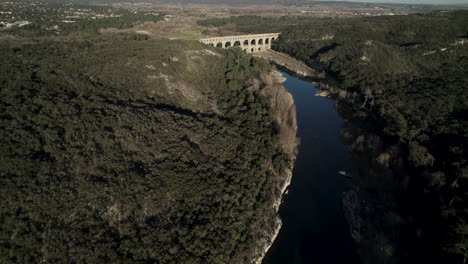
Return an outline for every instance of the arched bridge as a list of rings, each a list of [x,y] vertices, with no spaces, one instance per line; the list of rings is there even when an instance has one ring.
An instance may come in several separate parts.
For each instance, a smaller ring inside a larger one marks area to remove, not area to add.
[[[268,49],[270,49],[273,41],[274,41],[279,37],[280,33],[269,33],[265,34],[260,34],[242,35],[234,36],[216,37],[206,38],[200,39],[200,42],[221,48],[230,48],[228,47],[238,46],[248,53],[252,53]]]

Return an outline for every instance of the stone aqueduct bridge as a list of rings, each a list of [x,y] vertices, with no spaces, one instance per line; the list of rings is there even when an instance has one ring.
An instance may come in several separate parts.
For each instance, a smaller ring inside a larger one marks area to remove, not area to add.
[[[200,42],[221,48],[228,48],[234,46],[238,46],[248,53],[252,53],[268,49],[270,49],[272,42],[276,40],[279,37],[280,33],[269,33],[265,34],[256,34],[246,35],[232,36],[218,37],[206,38],[200,39]]]

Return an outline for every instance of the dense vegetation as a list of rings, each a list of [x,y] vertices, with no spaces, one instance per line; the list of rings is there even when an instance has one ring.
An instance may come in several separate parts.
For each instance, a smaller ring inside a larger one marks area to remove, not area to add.
[[[274,187],[281,182],[280,170],[290,166],[290,158],[279,144],[272,106],[265,90],[267,86],[258,80],[272,69],[269,64],[235,49],[230,51],[209,49],[197,42],[160,40],[126,40],[125,35],[108,35],[104,37],[90,35],[79,39],[45,39],[34,42],[18,39],[0,41],[0,175],[0,263],[212,263],[241,262],[252,257],[266,221],[272,214],[272,204],[277,194]]]
[[[236,23],[238,30],[249,32],[263,32],[267,28],[277,28],[283,31],[279,41],[275,43],[275,49],[289,54],[320,70],[324,69],[339,82],[339,94],[354,105],[348,110],[367,114],[368,119],[388,144],[397,144],[401,146],[413,176],[412,184],[417,185],[432,204],[423,206],[437,210],[441,220],[429,219],[423,221],[442,223],[442,228],[430,224],[424,233],[439,233],[443,241],[434,241],[449,252],[467,256],[468,250],[467,234],[468,224],[467,210],[468,172],[467,162],[468,156],[468,54],[468,11],[454,11],[450,12],[436,12],[426,15],[348,19],[317,19],[310,21],[284,18],[271,27],[272,21],[265,18],[236,18],[205,21],[209,24]],[[295,27],[287,27],[288,23],[295,23]]]

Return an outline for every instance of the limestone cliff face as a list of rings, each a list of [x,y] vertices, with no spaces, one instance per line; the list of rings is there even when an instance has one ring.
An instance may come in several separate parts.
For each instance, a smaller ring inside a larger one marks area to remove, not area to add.
[[[273,243],[280,230],[282,222],[278,214],[279,209],[283,195],[290,184],[292,176],[292,171],[296,157],[298,144],[297,131],[296,109],[292,96],[281,83],[283,81],[275,70],[263,76],[252,84],[251,89],[258,89],[260,95],[269,98],[272,112],[274,116],[275,124],[279,147],[288,155],[289,162],[287,166],[271,165],[271,172],[274,176],[274,181],[271,187],[270,195],[271,194],[269,207],[265,209],[265,216],[262,222],[262,230],[252,230],[256,235],[257,239],[256,243],[257,247],[254,251],[250,263],[260,263],[270,247]]]

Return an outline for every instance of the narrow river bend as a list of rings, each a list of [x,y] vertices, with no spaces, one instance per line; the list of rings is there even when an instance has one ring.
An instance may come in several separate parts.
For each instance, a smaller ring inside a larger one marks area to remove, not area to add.
[[[340,132],[342,121],[335,109],[333,101],[326,98],[314,96],[318,89],[312,84],[283,72],[283,76],[287,79],[283,84],[293,96],[297,110],[298,132],[301,142],[292,180],[289,191],[280,209],[280,213],[283,224],[282,228],[276,240],[264,259],[263,264],[300,264],[304,263],[353,264],[358,262],[355,246],[350,234],[347,222],[343,214],[341,203],[341,194],[349,184],[350,179],[339,174],[338,171],[344,171],[353,175],[358,175],[351,163],[351,157],[346,146],[340,138]]]

